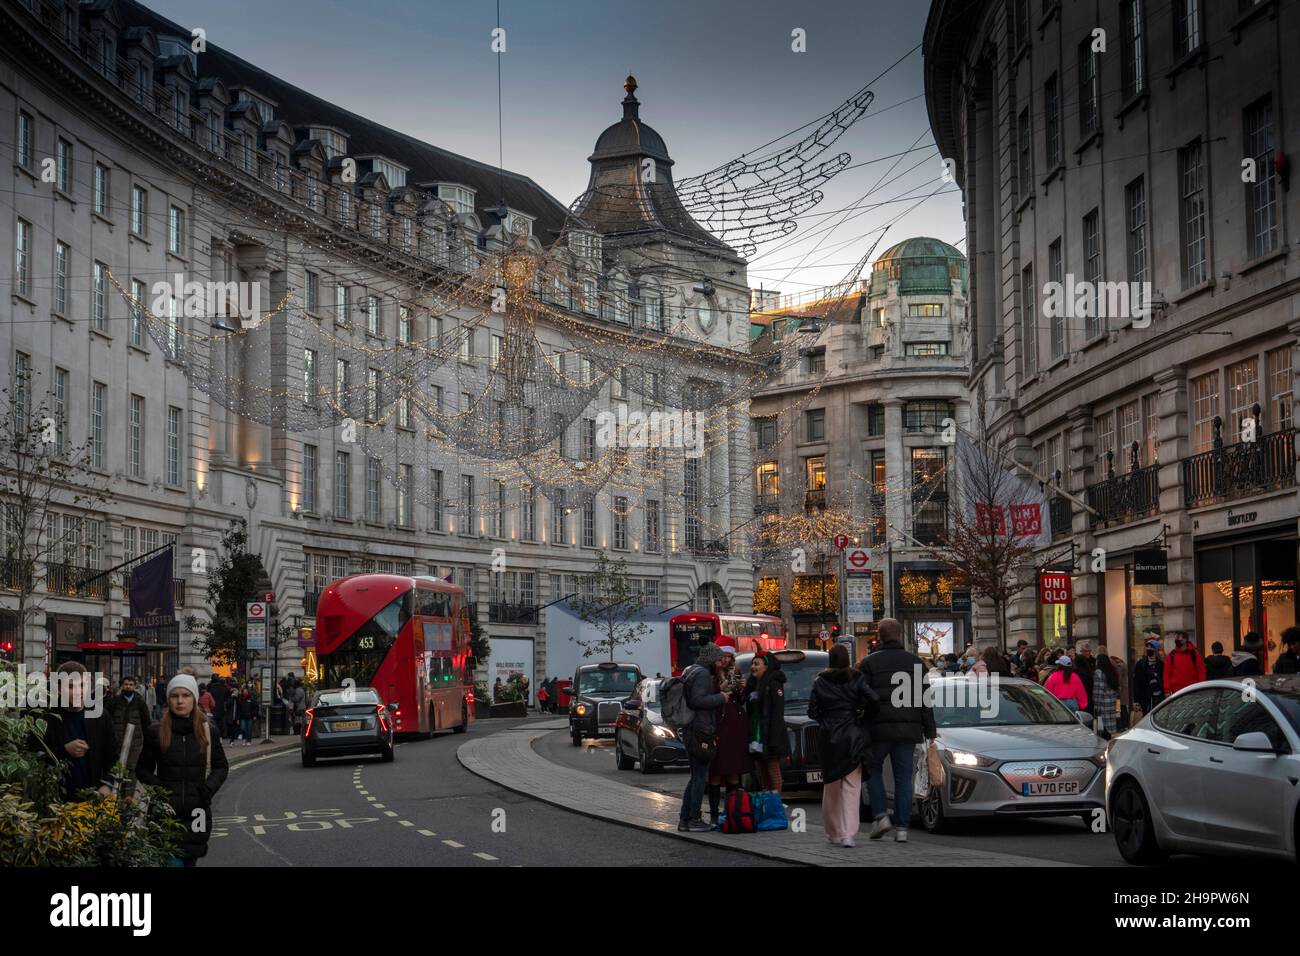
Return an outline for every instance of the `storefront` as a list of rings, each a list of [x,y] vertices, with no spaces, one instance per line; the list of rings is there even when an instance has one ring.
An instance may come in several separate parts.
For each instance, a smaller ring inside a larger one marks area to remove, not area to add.
[[[924,656],[957,652],[963,649],[968,640],[972,640],[970,594],[961,575],[940,562],[902,562],[895,565],[894,609],[903,627],[904,640],[909,648]]]
[[[1165,595],[1168,578],[1168,561],[1166,549],[1153,547],[1135,550],[1127,554],[1108,555],[1107,570],[1096,574],[1100,617],[1098,632],[1111,655],[1123,658],[1130,665],[1143,656],[1147,630],[1153,630],[1163,636],[1165,632]]]
[[[1280,633],[1297,622],[1297,541],[1295,523],[1293,519],[1286,524],[1257,530],[1249,534],[1198,539],[1195,544],[1197,616],[1201,647],[1207,654],[1215,641],[1222,643],[1226,654],[1242,648],[1245,635],[1254,630],[1265,639],[1265,667],[1269,670],[1280,651]]]
[[[1039,629],[1039,644],[1050,649],[1066,648],[1073,644],[1073,604],[1074,584],[1072,572],[1068,569],[1040,569],[1038,577]]]

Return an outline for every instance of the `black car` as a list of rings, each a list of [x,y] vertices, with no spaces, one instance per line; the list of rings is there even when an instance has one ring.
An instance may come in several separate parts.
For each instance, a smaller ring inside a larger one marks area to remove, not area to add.
[[[644,675],[636,664],[607,661],[596,664],[586,664],[578,666],[573,682],[569,711],[570,734],[574,746],[580,746],[583,738],[613,737],[616,723],[623,710],[623,702],[634,694]]]
[[[623,710],[615,724],[615,756],[618,770],[631,770],[638,764],[642,773],[650,773],[666,766],[688,766],[688,758],[684,745],[664,722],[660,709],[658,695],[659,679],[650,678],[642,681],[632,696],[623,703]]]
[[[787,676],[785,687],[785,718],[791,754],[783,760],[781,768],[784,789],[797,789],[820,786],[823,782],[819,753],[818,724],[806,715],[813,684],[818,674],[829,666],[829,654],[821,651],[781,650],[772,652]],[[736,657],[737,672],[744,677],[748,676],[754,654],[743,654]]]
[[[385,704],[379,692],[372,688],[341,688],[318,691],[306,712],[301,737],[301,755],[303,767],[313,767],[318,757],[327,757],[378,753],[384,762],[391,762],[395,757],[393,712],[398,708],[396,704]]]

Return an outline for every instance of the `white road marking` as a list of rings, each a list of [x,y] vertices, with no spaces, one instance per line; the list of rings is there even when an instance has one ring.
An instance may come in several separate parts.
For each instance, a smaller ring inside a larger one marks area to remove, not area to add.
[[[385,810],[385,815],[391,817],[395,817],[399,815],[394,811],[389,810]]]
[[[474,856],[487,861],[496,861],[498,858],[484,852],[477,852],[473,854]]]
[[[408,820],[398,820],[399,824],[403,826],[409,827],[413,827],[414,823]]]
[[[464,845],[452,840],[445,839],[441,842],[453,848],[464,848]]]
[[[428,837],[432,837],[437,836],[435,832],[425,829],[420,829],[416,831],[424,836]]]

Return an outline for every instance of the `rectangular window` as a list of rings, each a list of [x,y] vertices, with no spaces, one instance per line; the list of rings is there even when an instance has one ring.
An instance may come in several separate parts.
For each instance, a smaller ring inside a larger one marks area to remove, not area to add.
[[[594,419],[583,419],[580,424],[581,452],[582,460],[590,462],[596,460],[596,423]]]
[[[1214,436],[1213,419],[1220,414],[1219,374],[1217,371],[1193,379],[1189,384],[1189,393],[1192,411],[1193,436],[1193,454],[1212,450]]]
[[[1256,259],[1277,249],[1279,240],[1276,175],[1274,158],[1275,138],[1271,97],[1265,97],[1246,109],[1244,115],[1245,156],[1254,161],[1255,181],[1246,183],[1247,237],[1248,258]]]
[[[168,251],[179,256],[184,255],[184,213],[180,208],[173,205],[169,207],[168,230]]]
[[[947,401],[929,400],[908,402],[904,403],[903,416],[904,431],[913,433],[928,430],[941,430],[945,419],[954,419],[953,405]]]
[[[28,297],[32,294],[31,246],[32,238],[32,228],[31,224],[22,219],[18,219],[16,227],[15,258],[15,289],[20,295]]]
[[[319,453],[317,446],[304,443],[303,450],[304,455],[303,464],[303,490],[301,506],[301,510],[308,512],[315,512],[317,508]]]
[[[182,484],[181,463],[181,454],[183,430],[183,411],[180,407],[168,406],[167,413],[166,481],[169,486],[178,487]]]
[[[552,501],[552,544],[567,544],[567,506],[566,502],[567,494],[566,490],[562,488],[557,491],[556,496]]]
[[[131,345],[141,349],[145,349],[145,310],[146,294],[144,282],[137,280],[132,280],[131,328],[130,333]]]
[[[1126,235],[1128,278],[1131,283],[1136,283],[1140,298],[1142,285],[1148,281],[1149,271],[1147,244],[1147,215],[1144,178],[1139,177],[1126,186]],[[1143,303],[1134,301],[1130,306],[1136,308]]]
[[[398,310],[398,340],[400,344],[410,344],[412,341],[412,320],[409,307],[404,305],[399,305]]]
[[[92,382],[90,443],[91,461],[92,468],[101,471],[105,469],[105,435],[106,385],[99,382]]]
[[[1085,280],[1093,291],[1093,306],[1085,317],[1085,338],[1090,339],[1098,335],[1103,329],[1103,324],[1100,318],[1101,306],[1102,255],[1099,225],[1099,209],[1094,209],[1083,218],[1083,234],[1085,265]]]
[[[180,336],[180,314],[178,300],[173,296],[168,300],[167,333],[167,348],[172,357],[179,357],[181,341]]]
[[[1139,454],[1140,461],[1142,420],[1139,415],[1139,402],[1133,401],[1118,408],[1118,436],[1119,440],[1118,455],[1123,465],[1123,470],[1128,470],[1133,458],[1135,447]],[[1116,472],[1121,470],[1117,463]]]
[[[886,428],[884,406],[880,403],[869,403],[867,407],[867,433],[869,437],[884,437]]]
[[[1144,464],[1149,465],[1158,463],[1159,459],[1159,393],[1154,393],[1143,398],[1144,439],[1145,451]]]
[[[520,537],[522,541],[531,542],[536,540],[536,510],[537,496],[535,487],[527,486],[520,491],[521,521]]]
[[[335,389],[335,403],[339,411],[345,414],[349,414],[350,400],[349,396],[350,390],[350,364],[347,360],[339,359],[336,362]]]
[[[336,451],[335,456],[334,481],[334,517],[339,518],[350,518],[350,456],[348,452]]]
[[[1201,46],[1199,0],[1173,0],[1172,7],[1174,19],[1175,61],[1187,55]]]
[[[16,159],[19,165],[25,168],[31,168],[33,160],[34,144],[34,136],[33,119],[31,115],[23,111],[19,111],[16,140]]]
[[[1291,428],[1294,423],[1293,407],[1292,364],[1292,346],[1284,346],[1268,351],[1265,356],[1266,360],[1267,389],[1268,403],[1266,425],[1261,431],[1274,432]]]
[[[58,138],[56,148],[56,182],[58,190],[66,194],[71,194],[72,176],[72,144],[64,139]]]
[[[93,211],[101,216],[108,217],[110,174],[109,168],[99,162],[94,165],[93,182]]]
[[[1067,342],[1067,337],[1065,309],[1058,306],[1051,317],[1051,353],[1053,360],[1064,357]],[[1059,289],[1064,281],[1061,239],[1057,238],[1048,248],[1048,272],[1049,282],[1055,283]]]
[[[132,187],[131,200],[131,231],[137,235],[142,237],[147,235],[147,191],[142,187],[137,185]]]
[[[1202,146],[1198,141],[1179,151],[1180,213],[1181,260],[1184,288],[1192,288],[1206,281],[1208,276],[1206,221],[1206,202]]]
[[[1122,50],[1122,98],[1126,102],[1145,91],[1144,13],[1142,0],[1124,0],[1121,4]]]
[[[627,517],[629,509],[628,498],[616,495],[613,502],[612,516],[613,530],[613,548],[625,550],[628,548],[628,524]]]
[[[1030,115],[1030,111],[1027,107],[1021,110],[1018,119],[1018,149],[1019,155],[1018,162],[1019,192],[1021,200],[1027,199],[1033,193],[1032,180],[1032,133]]]
[[[410,527],[412,523],[412,509],[411,505],[412,495],[413,467],[408,464],[399,465],[398,497],[398,507],[397,524],[402,527]]]
[[[27,437],[31,412],[30,406],[32,373],[31,356],[18,350],[15,354],[14,375],[14,394],[12,400],[12,411],[14,418],[14,438]]]
[[[380,388],[380,372],[375,369],[366,369],[366,408],[367,422],[378,422],[381,403]]]
[[[491,516],[492,535],[499,538],[505,536],[506,488],[504,481],[493,480],[493,512]]]
[[[319,386],[317,355],[316,351],[312,349],[304,349],[303,356],[303,373],[304,403],[309,406],[314,406],[318,394]]]
[[[471,475],[462,475],[461,497],[460,508],[461,512],[464,516],[464,521],[460,529],[461,534],[473,535],[477,533],[475,517],[476,506],[475,491],[475,477]]]
[[[380,459],[373,457],[368,457],[366,461],[366,521],[373,523],[380,523],[382,515],[382,469]]]
[[[132,394],[129,401],[128,438],[128,467],[130,476],[136,478],[142,478],[142,467],[144,436],[144,397]]]
[[[1099,115],[1100,99],[1098,54],[1092,48],[1094,39],[1090,36],[1080,44],[1078,51],[1080,139],[1085,139],[1099,129]]]
[[[812,442],[820,442],[825,441],[825,409],[813,409],[805,412],[805,441]]]
[[[431,531],[444,531],[444,506],[445,496],[444,473],[441,469],[432,470],[430,491],[431,499]]]
[[[807,352],[807,370],[809,374],[821,374],[825,372],[826,366],[825,348],[818,348]]]
[[[1036,298],[1033,279],[1033,265],[1024,268],[1021,275],[1020,290],[1021,354],[1021,374],[1027,379],[1036,375],[1038,368],[1038,352],[1035,302]]]
[[[1229,414],[1224,436],[1225,445],[1245,440],[1243,422],[1254,415],[1253,407],[1259,402],[1259,387],[1258,362],[1255,357],[1229,366],[1227,372]],[[1257,421],[1255,427],[1257,434],[1261,429]]]
[[[1045,146],[1045,154],[1046,168],[1049,173],[1062,163],[1058,78],[1054,73],[1047,81],[1044,88]]]
[[[934,303],[914,303],[908,305],[908,317],[913,318],[923,317],[930,318],[942,318],[944,313],[942,304]]]
[[[582,546],[587,547],[595,547],[595,498],[590,498],[582,506]]]
[[[56,431],[56,454],[61,457],[67,455],[67,405],[69,374],[67,370],[56,367],[55,372],[53,403],[53,409]]]
[[[926,448],[912,448],[911,453],[914,536],[923,543],[932,543],[942,536],[946,529],[947,504],[946,483],[946,454],[944,449]]]
[[[462,326],[459,353],[459,360],[466,363],[471,363],[473,358],[474,338],[475,330],[466,326]]]
[[[912,357],[923,357],[944,356],[948,354],[948,342],[930,342],[926,343],[905,343],[905,356]]]
[[[1106,473],[1111,466],[1115,467],[1117,471],[1122,470],[1118,467],[1121,463],[1106,455],[1113,456],[1115,451],[1115,417],[1113,411],[1097,416],[1094,420],[1094,431],[1096,447],[1096,452],[1102,472]]]
[[[319,294],[320,278],[318,274],[306,269],[305,276],[305,307],[307,311],[314,312],[319,310]]]
[[[337,324],[346,326],[350,325],[349,304],[349,286],[340,283],[335,286],[335,320]]]
[[[63,315],[67,313],[67,300],[70,258],[70,248],[64,243],[56,241],[55,272],[53,302],[53,308],[56,313]]]
[[[401,428],[411,429],[411,424],[413,408],[413,398],[409,395],[402,395],[396,398],[397,406],[397,426]]]
[[[491,336],[490,351],[490,366],[495,369],[500,362],[504,345],[504,336],[494,334]]]
[[[366,297],[366,329],[369,334],[377,336],[381,334],[380,302],[378,297],[372,295]]]
[[[645,550],[649,553],[658,553],[661,549],[660,518],[660,501],[651,499],[645,502]]]

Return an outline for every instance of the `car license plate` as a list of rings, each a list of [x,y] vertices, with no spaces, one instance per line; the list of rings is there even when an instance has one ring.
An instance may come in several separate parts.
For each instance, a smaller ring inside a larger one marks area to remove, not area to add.
[[[1079,781],[1045,781],[1043,782],[1022,782],[1022,796],[1046,796],[1077,795],[1079,791]]]
[[[360,729],[361,724],[361,720],[349,720],[347,721],[338,721],[334,723],[334,729],[338,731],[355,730]]]
[[[821,771],[809,771],[807,774],[807,783],[822,783],[823,779]]]
[[[598,732],[601,733],[613,733],[615,729],[615,725],[600,725]]]

